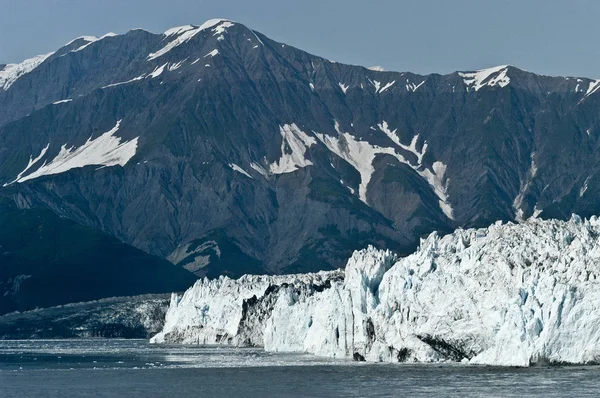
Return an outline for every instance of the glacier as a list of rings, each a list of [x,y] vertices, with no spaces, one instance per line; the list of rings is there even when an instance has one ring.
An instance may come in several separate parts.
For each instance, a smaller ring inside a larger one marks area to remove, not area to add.
[[[163,330],[150,341],[157,343],[219,344],[242,346],[258,346],[272,352],[303,352],[322,356],[379,362],[442,362],[447,361],[505,366],[524,366],[555,363],[584,364],[597,363],[600,358],[600,243],[600,219],[593,217],[587,220],[574,216],[568,221],[531,219],[518,224],[498,222],[488,228],[459,230],[443,237],[435,233],[422,240],[416,252],[402,259],[391,252],[370,247],[353,253],[345,269],[312,274],[279,276],[245,276],[237,280],[222,277],[216,280],[200,280],[181,296],[172,295]]]

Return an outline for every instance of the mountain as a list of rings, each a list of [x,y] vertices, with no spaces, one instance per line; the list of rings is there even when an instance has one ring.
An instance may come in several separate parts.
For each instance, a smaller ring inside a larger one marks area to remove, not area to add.
[[[0,315],[15,311],[23,311],[75,302],[87,301],[116,296],[127,296],[144,293],[163,293],[186,290],[196,279],[193,274],[164,260],[127,245],[100,231],[91,229],[59,217],[45,208],[19,209],[0,201]]]
[[[370,248],[353,253],[345,269],[314,274],[279,276],[246,276],[237,280],[226,278],[199,281],[182,296],[173,294],[163,331],[153,338],[153,342],[258,346],[272,352],[297,352],[375,362],[439,362],[453,361],[501,366],[529,366],[535,364],[596,364],[600,358],[597,308],[600,297],[598,274],[600,220],[596,217],[583,221],[576,215],[569,221],[531,219],[520,224],[497,223],[487,228],[459,230],[443,237],[432,233],[414,254],[399,260],[392,252]]]
[[[353,250],[370,245],[406,254],[415,249],[420,237],[435,230],[446,234],[458,227],[481,227],[496,222],[530,218],[567,218],[573,211],[587,217],[600,211],[599,189],[600,81],[581,78],[546,77],[505,66],[470,72],[425,76],[339,64],[275,41],[239,23],[226,20],[210,20],[200,26],[181,26],[156,35],[139,29],[120,35],[79,38],[52,53],[1,68],[0,78],[0,193],[21,209],[42,208],[184,268],[200,276],[291,273],[333,269],[343,266]]]

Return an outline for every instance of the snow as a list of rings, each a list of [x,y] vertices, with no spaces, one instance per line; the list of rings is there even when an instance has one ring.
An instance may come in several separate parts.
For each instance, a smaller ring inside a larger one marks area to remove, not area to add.
[[[67,149],[67,144],[62,145],[59,153],[49,162],[45,161],[38,169],[27,175],[23,175],[45,155],[48,147],[35,159],[30,161],[27,167],[20,173],[14,182],[20,183],[43,176],[52,175],[62,173],[72,169],[84,167],[90,165],[98,165],[107,167],[119,165],[123,166],[136,154],[138,138],[128,141],[122,142],[121,138],[114,135],[118,130],[121,122],[119,120],[114,128],[95,139],[89,138],[83,145],[78,148],[72,146]]]
[[[510,79],[508,76],[508,65],[479,70],[475,72],[459,72],[458,75],[463,78],[464,83],[467,87],[467,89],[472,88],[476,91],[486,86],[491,87],[495,86],[504,87],[510,83]]]
[[[161,75],[164,71],[168,64],[169,63],[165,63],[165,64],[159,67],[156,67],[152,73],[148,75],[148,77],[153,78],[155,78]]]
[[[348,90],[349,86],[344,84],[340,82],[341,83],[338,83],[339,86],[344,94],[346,94],[347,90]]]
[[[413,83],[411,82],[407,79],[406,89],[409,91],[416,92],[418,88],[422,86],[425,82],[425,80],[424,80],[418,84]]]
[[[600,80],[596,80],[590,82],[584,98],[589,96],[593,94],[600,89]]]
[[[375,89],[375,93],[379,93],[380,94],[387,90],[397,82],[395,81],[389,82],[382,86],[382,82],[375,80],[371,80],[367,78],[367,79],[371,85],[373,85]]]
[[[396,83],[395,79],[394,81],[388,83],[383,87],[379,90],[379,93],[382,93],[388,89]]]
[[[532,219],[520,224],[495,224],[487,228],[459,230],[442,238],[435,232],[421,242],[418,251],[400,260],[392,253],[371,247],[354,253],[348,262],[345,270],[288,276],[245,276],[236,281],[223,276],[216,280],[202,279],[181,296],[173,294],[163,330],[151,340],[155,343],[222,344],[241,346],[260,346],[271,352],[301,352],[330,357],[359,358],[374,362],[455,362],[505,366],[526,366],[549,363],[585,364],[600,361],[600,318],[597,309],[600,305],[600,287],[597,263],[600,259],[600,220],[595,217],[585,221],[574,215],[570,221]]]
[[[309,83],[309,86],[312,91],[314,91],[315,87],[313,83]]]
[[[210,57],[208,56],[213,57],[220,53],[219,52],[217,49],[215,49],[211,51],[204,56],[204,58],[208,57]]]
[[[591,178],[591,176],[588,176],[585,181],[581,189],[580,190],[579,195],[580,199],[584,195],[588,188],[589,181]]]
[[[190,25],[183,25],[185,26],[174,27],[164,32],[164,35],[167,37],[175,35],[180,35],[195,28],[194,26]]]
[[[265,168],[259,164],[254,162],[253,161],[250,165],[252,169],[253,169],[265,177],[266,177],[269,175],[267,170],[265,170]]]
[[[61,100],[54,102],[53,101],[53,105],[59,105],[57,104],[67,103],[72,101],[72,99],[64,99],[66,100]]]
[[[97,37],[89,36],[85,36],[85,41],[86,39],[87,43],[74,50],[71,51],[72,53],[81,51],[89,46],[94,43],[102,40],[106,38],[118,36],[116,33],[110,32],[98,38]]]
[[[524,215],[522,207],[524,198],[531,185],[534,178],[536,177],[538,169],[535,162],[535,152],[532,152],[531,157],[531,164],[529,169],[525,177],[525,179],[521,184],[520,190],[518,194],[515,198],[513,202],[513,208],[515,212],[515,217],[517,221],[522,221]]]
[[[234,26],[234,23],[230,21],[222,19],[211,19],[200,26],[196,28],[189,25],[170,29],[165,32],[165,38],[175,38],[158,51],[148,55],[147,60],[150,61],[160,57],[177,47],[189,41],[199,33],[208,29],[213,28],[214,35],[220,35],[225,32],[227,28]]]
[[[24,174],[33,166],[44,157],[47,152],[49,148],[50,144],[47,144],[41,151],[39,155],[38,156],[34,158],[30,155],[29,161],[25,169],[18,174],[14,181],[4,184],[3,187],[5,187],[16,182],[21,179]]]
[[[279,160],[270,165],[269,169],[272,174],[281,174],[293,172],[300,168],[306,167],[314,164],[305,158],[306,150],[316,143],[316,140],[298,128],[297,124],[286,124],[280,127],[280,133],[282,137],[281,152],[282,154]]]
[[[142,74],[142,75],[127,81],[110,84],[101,88],[105,89],[108,88],[122,85],[131,83],[142,80],[147,76],[144,74]]]
[[[374,86],[375,90],[375,92],[378,93],[381,87],[381,82],[375,80],[371,81],[370,79],[366,79]]]
[[[6,64],[0,72],[0,89],[7,90],[21,77],[29,73],[35,69],[54,53],[47,53],[49,54],[39,55],[17,64]]]
[[[378,125],[381,131],[385,133],[392,141],[405,150],[409,151],[417,157],[417,165],[412,163],[391,147],[382,147],[359,140],[351,134],[342,132],[338,122],[334,120],[334,124],[338,137],[333,137],[325,134],[315,133],[316,137],[333,153],[345,160],[357,170],[362,178],[359,187],[359,198],[367,205],[367,189],[372,175],[375,170],[372,164],[377,154],[386,154],[395,157],[398,161],[411,167],[420,176],[426,180],[439,199],[440,208],[448,218],[453,219],[453,210],[449,202],[449,196],[447,192],[449,179],[445,179],[446,165],[439,161],[434,162],[431,168],[424,167],[421,162],[428,145],[424,143],[420,152],[416,147],[419,135],[416,135],[408,146],[402,144],[396,134],[396,130],[391,131],[386,121]]]
[[[366,68],[369,70],[379,72],[385,72],[385,69],[381,66],[373,66]]]
[[[242,174],[252,179],[253,177],[247,172],[242,168],[236,164],[232,163],[229,163],[229,167],[233,169],[233,170]]]

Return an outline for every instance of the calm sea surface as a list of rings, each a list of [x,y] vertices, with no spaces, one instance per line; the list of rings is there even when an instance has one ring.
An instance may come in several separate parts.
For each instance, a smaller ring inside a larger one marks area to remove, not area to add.
[[[175,346],[154,346],[142,340],[50,340],[0,341],[0,397],[62,397],[330,397],[334,396],[357,397],[600,397],[600,367],[536,367],[527,369],[501,368],[458,365],[403,365],[369,364],[319,358],[307,355],[265,353],[257,349]]]

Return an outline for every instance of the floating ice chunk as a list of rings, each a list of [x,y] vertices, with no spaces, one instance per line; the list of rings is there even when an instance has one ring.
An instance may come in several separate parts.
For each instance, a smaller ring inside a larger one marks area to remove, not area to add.
[[[44,176],[62,173],[72,169],[84,167],[90,165],[97,165],[109,167],[118,165],[123,166],[136,154],[138,138],[128,141],[122,142],[121,138],[114,135],[118,130],[121,122],[119,120],[114,128],[100,136],[94,139],[90,138],[83,145],[78,148],[72,146],[67,149],[67,144],[62,145],[59,154],[49,162],[45,162],[42,166],[28,175],[24,175],[37,161],[30,162],[28,166],[19,176],[16,181],[20,183]],[[39,159],[45,155],[46,149],[37,159]]]
[[[505,87],[510,83],[510,79],[508,76],[508,65],[479,70],[475,72],[459,72],[458,75],[462,77],[467,88],[472,88],[476,91],[486,86],[490,87],[494,86]]]
[[[311,146],[316,144],[316,140],[298,128],[296,124],[286,124],[280,127],[280,133],[283,139],[281,146],[281,150],[282,154],[279,160],[270,165],[270,172],[274,174],[281,174],[293,172],[300,168],[312,165],[311,161],[305,158],[306,150]],[[291,153],[288,153],[288,147]]]

